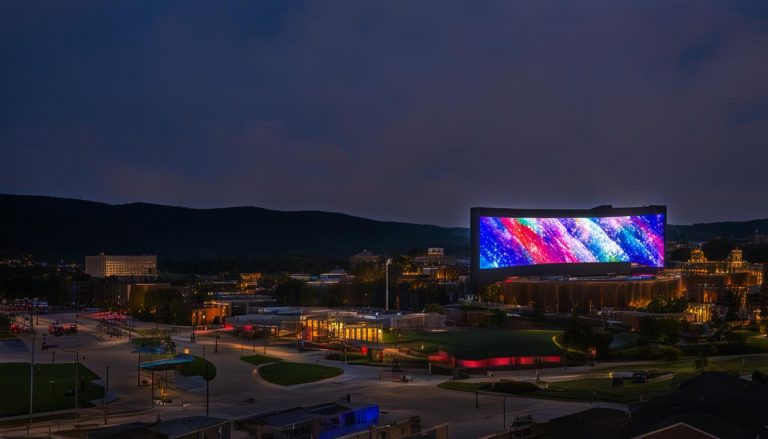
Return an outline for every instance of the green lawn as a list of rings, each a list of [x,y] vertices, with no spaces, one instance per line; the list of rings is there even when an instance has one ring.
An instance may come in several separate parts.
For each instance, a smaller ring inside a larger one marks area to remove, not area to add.
[[[518,330],[484,329],[476,329],[462,329],[439,332],[401,334],[399,345],[407,346],[417,352],[431,353],[440,350],[445,350],[458,358],[465,359],[480,359],[496,357],[560,355],[561,349],[551,339],[562,331],[538,330]],[[386,340],[397,340],[390,333]]]
[[[267,365],[258,369],[259,375],[264,379],[272,383],[286,386],[311,382],[334,377],[342,374],[343,370],[339,368],[325,366],[307,363],[281,362]]]
[[[748,351],[758,353],[768,353],[768,337],[759,334],[754,332],[749,332],[745,331],[747,337],[745,345]]]
[[[460,391],[473,392],[478,391],[482,383],[474,382],[468,382],[452,380],[443,382],[437,385],[437,387],[444,389]]]
[[[207,380],[209,381],[213,380],[216,376],[217,371],[215,365],[202,357],[194,356],[194,362],[182,365],[178,368],[180,373],[185,376],[200,376],[206,379],[206,363],[208,366],[208,371]]]
[[[632,332],[622,332],[613,335],[612,348],[613,351],[628,349],[637,346],[638,342],[641,337],[639,334]]]
[[[748,374],[755,370],[759,370],[763,372],[768,372],[768,355],[762,355],[758,356],[753,356],[729,358],[717,357],[712,356],[707,357],[709,364],[705,370],[740,374],[742,370],[742,358],[744,358],[743,366],[744,372]],[[622,371],[631,370],[658,369],[671,372],[677,374],[691,374],[697,372],[694,367],[694,362],[696,357],[688,356],[676,361],[668,363],[661,361],[639,366],[638,365],[616,366],[606,370]]]
[[[0,340],[11,339],[19,338],[18,337],[18,335],[9,331],[5,330],[0,330]]]
[[[269,363],[279,362],[283,360],[280,358],[262,355],[257,354],[255,355],[244,356],[239,359],[254,365],[259,365]]]
[[[37,364],[34,372],[33,411],[40,412],[74,408],[75,363],[59,363],[57,364]],[[14,415],[25,414],[29,412],[29,389],[30,385],[29,372],[29,363],[0,363],[0,389],[2,389],[0,399],[0,417]],[[98,379],[97,375],[81,364],[77,374],[83,378],[83,391],[78,392],[79,407],[91,406],[87,401],[102,398],[103,394],[103,387],[91,383],[91,380]],[[51,381],[55,381],[55,385],[51,385]]]
[[[623,387],[611,387],[611,380],[607,378],[595,378],[551,383],[549,387],[527,395],[527,396],[551,399],[582,401],[587,401],[591,400],[624,403],[636,402],[676,391],[680,382],[692,375],[678,375],[671,379],[651,382],[643,384],[634,384],[625,379]]]
[[[134,337],[131,339],[131,343],[137,346],[153,347],[157,347],[161,345],[163,339],[152,337]]]
[[[694,366],[695,357],[686,357],[677,361],[671,362],[658,362],[641,365],[616,366],[602,371],[631,371],[658,370],[675,374],[672,379],[652,382],[643,384],[631,384],[628,379],[624,381],[624,387],[611,388],[611,381],[607,378],[591,378],[555,383],[551,383],[549,388],[529,395],[531,396],[552,399],[587,401],[593,400],[627,403],[639,401],[641,397],[645,400],[652,397],[676,391],[679,384],[698,373]],[[728,358],[708,357],[708,365],[704,370],[711,371],[738,374],[742,374],[742,358]],[[762,356],[744,357],[743,372],[749,374],[756,369],[768,373],[768,355]]]
[[[625,403],[638,402],[642,396],[642,400],[675,391],[682,380],[691,375],[676,377],[670,380],[665,380],[642,384],[633,384],[626,380],[623,387],[611,388],[611,380],[607,378],[594,378],[552,383],[549,387],[530,393],[526,393],[525,396],[538,398],[574,401],[588,401],[592,400]],[[458,391],[473,392],[480,390],[483,383],[456,381],[451,380],[438,384],[439,388]]]

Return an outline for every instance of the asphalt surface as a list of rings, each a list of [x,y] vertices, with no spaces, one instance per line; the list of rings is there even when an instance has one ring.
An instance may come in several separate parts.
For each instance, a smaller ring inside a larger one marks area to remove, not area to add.
[[[214,338],[198,335],[195,342],[190,341],[189,328],[172,335],[179,353],[188,350],[192,354],[206,357],[217,366],[217,376],[210,384],[210,416],[230,418],[246,417],[273,410],[338,401],[350,394],[352,400],[378,404],[383,418],[392,419],[418,415],[425,425],[448,424],[450,438],[472,438],[502,430],[505,420],[508,426],[516,415],[530,415],[537,421],[544,421],[596,406],[586,403],[555,401],[517,397],[480,394],[475,409],[475,394],[441,389],[435,386],[447,378],[442,376],[428,376],[425,371],[405,371],[415,379],[408,383],[381,381],[378,376],[384,368],[348,365],[341,361],[326,360],[323,351],[300,352],[283,346],[267,345],[266,354],[288,360],[328,365],[344,369],[344,374],[335,378],[296,386],[284,387],[265,382],[259,376],[255,366],[240,360],[240,355],[264,354],[263,341],[249,342],[222,333],[216,353]],[[103,378],[108,365],[110,372],[110,394],[118,399],[109,404],[109,425],[138,421],[151,422],[159,417],[166,419],[206,414],[205,390],[199,381],[178,378],[178,387],[174,372],[169,373],[167,397],[173,402],[166,405],[152,404],[151,387],[140,383],[150,377],[145,373],[138,379],[138,355],[127,337],[111,337],[96,330],[97,321],[82,317],[78,318],[79,334],[59,337],[47,336],[47,342],[58,347],[44,351],[40,350],[41,336],[37,337],[35,362],[74,362],[76,350],[81,356],[81,362]],[[20,337],[27,348],[14,343],[0,343],[0,362],[30,361],[31,334]],[[64,431],[75,427],[74,420],[39,420],[32,423],[32,433],[47,437],[49,432]],[[79,409],[78,424],[82,429],[104,425],[104,410],[100,407]],[[590,372],[590,368],[541,369],[540,378],[552,381],[577,377]],[[26,434],[28,416],[18,416],[20,425],[0,427],[0,435],[11,436]],[[49,320],[75,321],[75,314],[40,316],[37,334],[46,333]],[[533,380],[536,374],[529,370],[497,373],[486,380],[505,378]],[[155,379],[165,389],[164,373],[155,373]],[[137,323],[141,329],[151,329],[155,324]],[[599,403],[603,406],[625,408],[615,404]],[[142,362],[150,359],[143,355]],[[159,388],[154,395],[160,397]]]

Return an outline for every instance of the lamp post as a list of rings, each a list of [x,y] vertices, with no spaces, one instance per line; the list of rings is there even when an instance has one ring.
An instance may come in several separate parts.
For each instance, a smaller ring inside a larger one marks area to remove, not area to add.
[[[206,349],[203,345],[203,358],[205,361],[205,370],[206,392],[206,416],[209,416],[210,403],[209,394],[209,384],[210,380],[209,371],[209,363],[206,358]]]
[[[137,372],[137,387],[140,387],[141,385],[140,379],[141,375],[141,351],[138,351],[138,355]]]
[[[385,311],[389,311],[389,275],[388,277],[389,266],[392,262],[392,258],[387,258],[385,264]]]
[[[109,380],[109,367],[107,364],[106,369],[106,380],[105,384],[103,401],[104,405],[104,424],[106,425],[108,422],[108,402]]]
[[[34,362],[35,342],[36,334],[37,333],[33,332],[31,353],[30,374],[29,404],[29,422],[27,428],[27,434],[29,434],[31,427],[32,423],[33,403],[34,377]],[[30,324],[32,323],[30,318]]]
[[[79,351],[76,351],[75,374],[75,394],[74,409],[75,425],[77,428],[78,420],[78,399],[79,383],[78,379],[79,375]]]

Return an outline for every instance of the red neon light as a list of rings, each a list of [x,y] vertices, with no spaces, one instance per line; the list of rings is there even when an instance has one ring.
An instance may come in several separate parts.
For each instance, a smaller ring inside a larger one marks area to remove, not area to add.
[[[511,366],[519,365],[520,366],[532,366],[536,364],[536,359],[541,358],[542,363],[558,363],[562,360],[560,356],[553,356],[535,357],[531,356],[515,357],[496,357],[476,360],[458,359],[449,355],[445,352],[440,351],[437,355],[430,355],[428,358],[430,362],[439,362],[451,364],[465,368],[489,368]]]

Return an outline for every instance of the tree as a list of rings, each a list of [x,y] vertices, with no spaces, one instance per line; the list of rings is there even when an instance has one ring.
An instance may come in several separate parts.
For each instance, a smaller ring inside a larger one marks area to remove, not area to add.
[[[662,296],[656,296],[650,301],[646,307],[646,311],[653,313],[679,313],[683,312],[688,308],[689,302],[687,298],[670,298]]]
[[[278,304],[286,306],[300,306],[302,298],[305,297],[310,289],[305,281],[290,278],[277,285],[274,291],[274,296],[278,303]]]
[[[657,323],[660,335],[659,340],[663,343],[669,345],[675,345],[679,340],[680,334],[682,327],[680,320],[674,319],[660,319]]]
[[[659,319],[647,316],[641,319],[639,323],[639,331],[642,336],[652,341],[657,341],[664,344],[672,345],[678,342],[682,326],[680,321],[676,319]]]
[[[425,312],[430,313],[446,314],[445,313],[445,307],[442,305],[435,303],[430,303],[425,306]]]
[[[499,309],[493,309],[490,316],[489,321],[489,327],[494,328],[502,328],[504,322],[506,318],[506,314],[503,310]]]
[[[129,302],[129,312],[135,317],[141,320],[150,321],[156,320],[159,322],[180,325],[187,325],[191,323],[191,317],[189,308],[185,302],[181,292],[175,288],[164,288],[162,289],[136,292],[131,295]]]
[[[656,319],[650,316],[646,316],[641,318],[638,329],[640,334],[650,340],[654,341],[658,339],[660,334],[660,329]]]
[[[484,301],[492,303],[501,303],[501,288],[498,283],[494,283],[485,287],[483,291],[482,298]]]
[[[670,364],[669,363],[673,361],[677,361],[679,358],[679,353],[676,349],[672,348],[666,348],[668,349],[663,349],[661,353],[663,359],[668,366]]]

